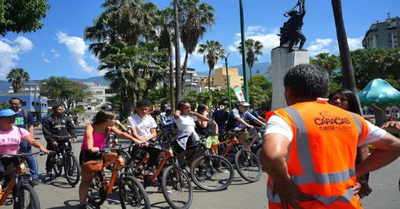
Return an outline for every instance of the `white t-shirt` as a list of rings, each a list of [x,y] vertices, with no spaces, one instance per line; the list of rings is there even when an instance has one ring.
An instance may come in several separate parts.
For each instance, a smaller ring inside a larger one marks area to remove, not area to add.
[[[130,128],[132,127],[136,129],[137,134],[141,137],[146,137],[150,135],[151,135],[151,129],[153,128],[157,128],[157,125],[153,117],[147,115],[143,118],[140,118],[137,114],[133,114],[135,115],[130,116],[127,121],[127,127]]]
[[[293,133],[290,127],[284,119],[277,115],[272,115],[269,119],[267,123],[265,135],[268,134],[280,134],[284,136],[291,142],[293,138]],[[365,144],[368,144],[379,140],[383,138],[383,137],[386,133],[386,131],[376,126],[371,124],[370,122],[366,121],[368,125],[368,134],[366,138],[359,144],[357,145],[360,147]]]
[[[177,137],[190,136],[195,137],[196,142],[197,141],[199,140],[198,136],[195,131],[195,122],[197,119],[197,117],[193,115],[179,115],[181,116],[177,119],[175,119],[175,123],[178,129],[178,133]],[[186,149],[186,145],[188,137],[178,140],[179,145],[184,149]]]

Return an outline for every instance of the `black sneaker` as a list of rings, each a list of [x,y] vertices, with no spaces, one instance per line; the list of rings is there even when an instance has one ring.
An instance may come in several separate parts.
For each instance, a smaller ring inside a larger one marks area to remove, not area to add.
[[[40,180],[37,178],[33,178],[32,183],[34,186],[38,186],[40,184]]]
[[[87,207],[87,205],[85,204],[79,204],[78,207],[78,209],[86,209]]]
[[[54,180],[55,176],[54,178],[54,174],[50,173],[47,173],[47,174],[44,180],[47,182],[48,181]]]

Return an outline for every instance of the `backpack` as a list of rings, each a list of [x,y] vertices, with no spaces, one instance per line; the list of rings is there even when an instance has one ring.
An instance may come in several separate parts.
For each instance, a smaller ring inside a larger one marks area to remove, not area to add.
[[[230,113],[229,115],[229,119],[228,117],[227,123],[225,127],[225,131],[228,131],[232,129],[236,120],[235,118],[231,117]]]
[[[228,120],[229,114],[225,109],[221,109],[219,110],[218,110],[213,114],[215,122],[219,125],[223,125]]]

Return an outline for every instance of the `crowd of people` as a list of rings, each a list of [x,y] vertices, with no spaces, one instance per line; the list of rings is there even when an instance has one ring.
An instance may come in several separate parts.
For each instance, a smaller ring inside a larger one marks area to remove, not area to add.
[[[215,109],[203,104],[196,107],[195,112],[189,102],[180,101],[175,112],[168,108],[164,112],[151,110],[149,102],[145,100],[136,101],[134,114],[127,118],[126,126],[119,121],[116,114],[110,105],[104,106],[95,116],[92,123],[86,124],[79,159],[80,164],[90,160],[102,159],[99,150],[105,147],[110,134],[142,144],[141,148],[151,156],[143,175],[153,175],[160,149],[148,145],[151,140],[169,140],[173,137],[187,136],[175,142],[175,151],[180,162],[186,156],[190,156],[201,135],[207,136],[206,143],[209,148],[223,140],[223,132],[242,130],[238,135],[239,142],[246,146],[245,139],[254,127],[265,127],[263,150],[261,157],[263,169],[268,173],[267,194],[269,208],[361,208],[360,199],[369,195],[373,191],[368,184],[369,172],[385,166],[400,156],[400,140],[383,129],[384,128],[400,132],[400,122],[392,121],[385,123],[382,128],[375,126],[362,117],[362,110],[359,105],[355,94],[348,89],[340,89],[328,95],[329,74],[323,67],[309,64],[300,64],[288,70],[284,78],[285,96],[288,107],[270,111],[270,106],[265,103],[249,112],[250,104],[245,101],[238,102],[232,110],[225,108]],[[42,122],[43,135],[47,143],[46,147],[34,139],[33,116],[29,111],[21,110],[21,99],[13,98],[9,101],[10,108],[0,109],[0,154],[23,152],[32,152],[31,145],[47,153],[54,149],[67,137],[76,142],[76,121],[65,116],[63,105],[52,106],[52,114]],[[86,208],[87,192],[94,173],[89,171],[82,171],[82,177],[79,189],[79,208]],[[0,158],[0,181],[3,177],[3,172],[18,163],[16,158]],[[29,159],[28,164],[35,185],[39,184],[36,160]],[[46,182],[55,178],[52,172],[52,154],[49,154],[46,163]],[[371,155],[367,145],[373,145],[376,149]],[[218,154],[218,149],[212,149],[213,154]],[[16,174],[9,174],[5,179]],[[137,155],[137,149],[132,155]]]

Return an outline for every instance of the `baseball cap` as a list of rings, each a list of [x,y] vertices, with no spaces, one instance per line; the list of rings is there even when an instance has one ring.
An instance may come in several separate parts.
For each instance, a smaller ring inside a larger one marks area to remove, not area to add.
[[[251,105],[249,103],[245,101],[242,101],[238,103],[238,105],[245,106],[247,107]]]
[[[105,111],[109,111],[113,110],[112,106],[108,104],[105,104],[101,106],[101,109]]]
[[[0,110],[0,117],[2,117],[13,116],[17,114],[16,112],[15,112],[9,108],[4,108]]]

